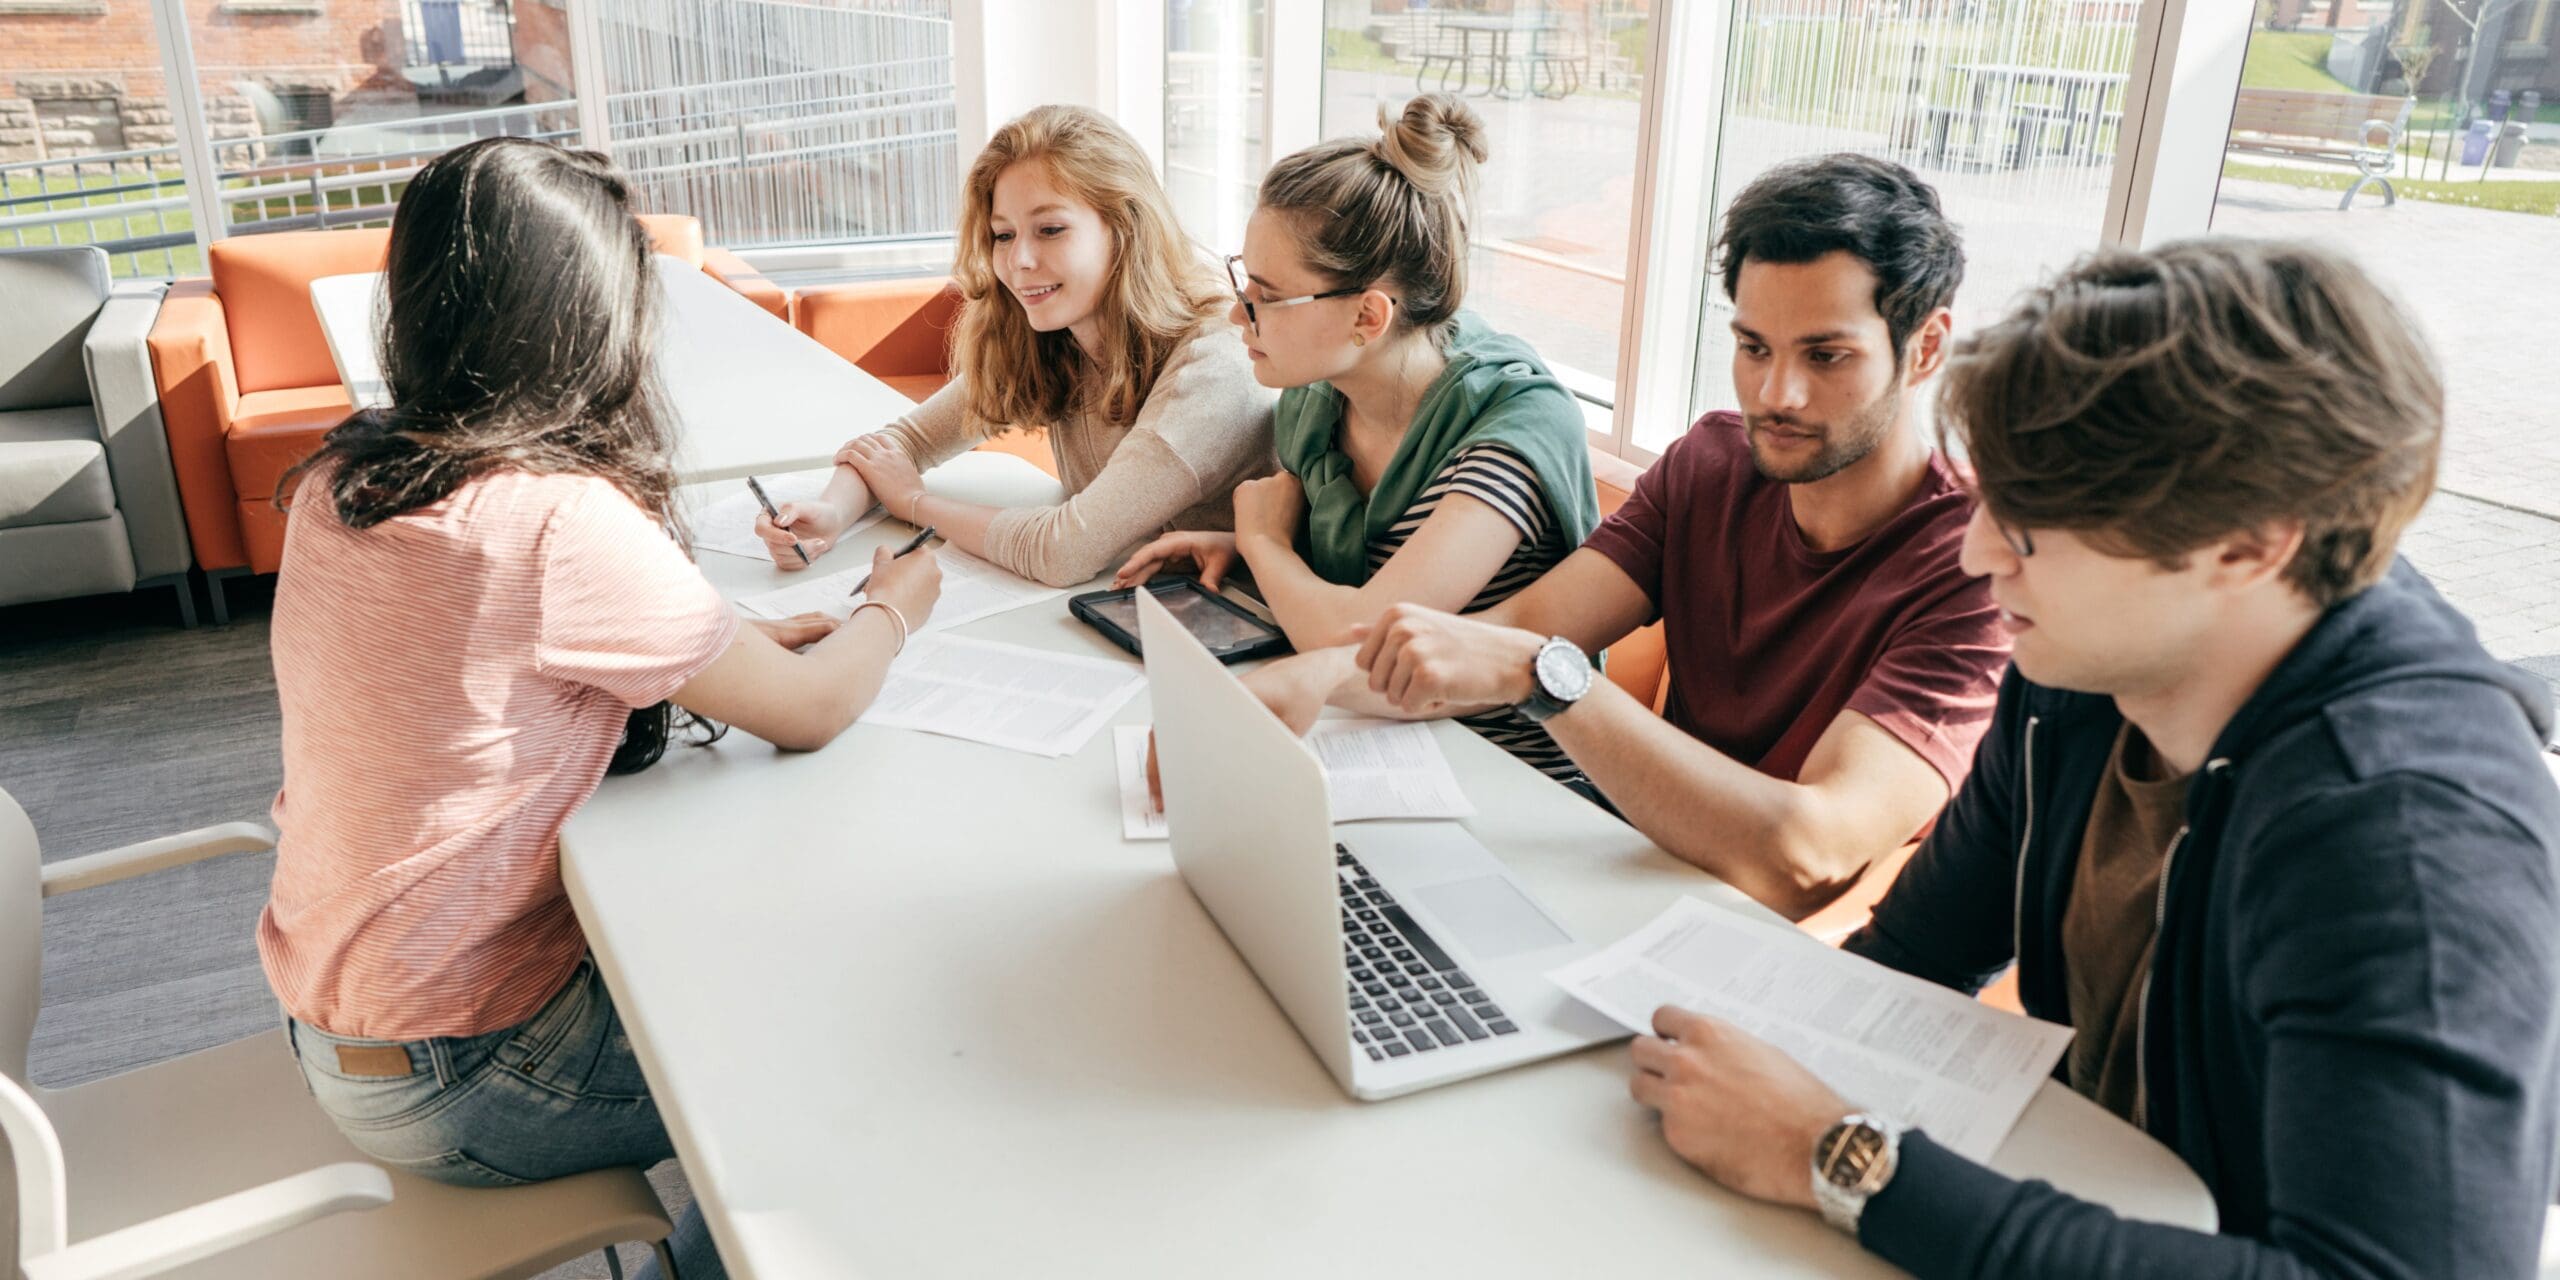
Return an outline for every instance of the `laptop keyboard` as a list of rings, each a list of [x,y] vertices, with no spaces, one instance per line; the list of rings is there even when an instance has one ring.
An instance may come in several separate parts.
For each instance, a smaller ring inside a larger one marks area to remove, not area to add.
[[[1372,1061],[1437,1051],[1518,1032],[1517,1025],[1376,881],[1346,847],[1337,843],[1337,873],[1353,1041]]]

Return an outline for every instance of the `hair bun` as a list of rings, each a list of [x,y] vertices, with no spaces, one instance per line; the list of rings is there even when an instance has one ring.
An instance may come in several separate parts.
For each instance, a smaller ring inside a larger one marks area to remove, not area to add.
[[[1376,145],[1377,154],[1400,173],[1417,191],[1428,196],[1472,193],[1476,167],[1490,158],[1484,122],[1472,109],[1451,94],[1427,94],[1410,99],[1397,117],[1381,106],[1379,116],[1382,135]]]

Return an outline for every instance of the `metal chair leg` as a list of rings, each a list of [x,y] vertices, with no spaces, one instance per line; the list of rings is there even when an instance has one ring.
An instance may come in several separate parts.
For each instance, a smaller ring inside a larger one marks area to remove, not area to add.
[[[679,1280],[679,1273],[665,1238],[652,1242],[651,1246],[660,1266],[661,1274],[668,1280]]]
[[[223,585],[224,579],[249,576],[252,570],[244,567],[218,570],[207,570],[205,574],[211,605],[212,620],[215,626],[226,626],[231,622]]]
[[[141,580],[135,584],[136,590],[166,586],[173,588],[183,627],[190,630],[199,625],[190,574],[180,572]]]
[[[606,1246],[602,1251],[607,1263],[610,1280],[625,1280],[625,1276],[616,1251],[612,1246]]]

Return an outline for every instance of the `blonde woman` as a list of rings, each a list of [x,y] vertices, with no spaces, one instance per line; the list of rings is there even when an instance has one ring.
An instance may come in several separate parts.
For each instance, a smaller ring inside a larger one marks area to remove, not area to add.
[[[843,447],[830,485],[816,501],[788,504],[756,526],[780,567],[800,569],[794,539],[815,559],[875,500],[897,519],[937,528],[953,545],[1025,576],[1059,587],[1081,582],[1118,562],[1124,552],[1168,529],[1230,529],[1232,491],[1240,480],[1272,471],[1272,393],[1260,385],[1225,313],[1229,294],[1185,238],[1142,150],[1114,123],[1085,108],[1046,105],[1004,125],[974,161],[965,184],[954,274],[966,299],[954,338],[955,380],[908,415]],[[1052,507],[998,509],[926,493],[920,474],[1002,430],[1046,429],[1068,497]]]

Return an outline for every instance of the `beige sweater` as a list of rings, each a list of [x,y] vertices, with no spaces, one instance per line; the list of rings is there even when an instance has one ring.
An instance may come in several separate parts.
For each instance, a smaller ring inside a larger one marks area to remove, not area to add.
[[[1052,507],[1005,509],[989,527],[987,559],[1012,571],[1057,587],[1077,584],[1120,564],[1130,550],[1167,529],[1231,529],[1233,490],[1240,481],[1276,471],[1271,412],[1277,393],[1256,382],[1244,347],[1232,327],[1215,321],[1173,356],[1130,427],[1116,427],[1084,412],[1048,429],[1067,500]],[[963,387],[955,380],[886,429],[923,472],[995,434],[966,413]]]

